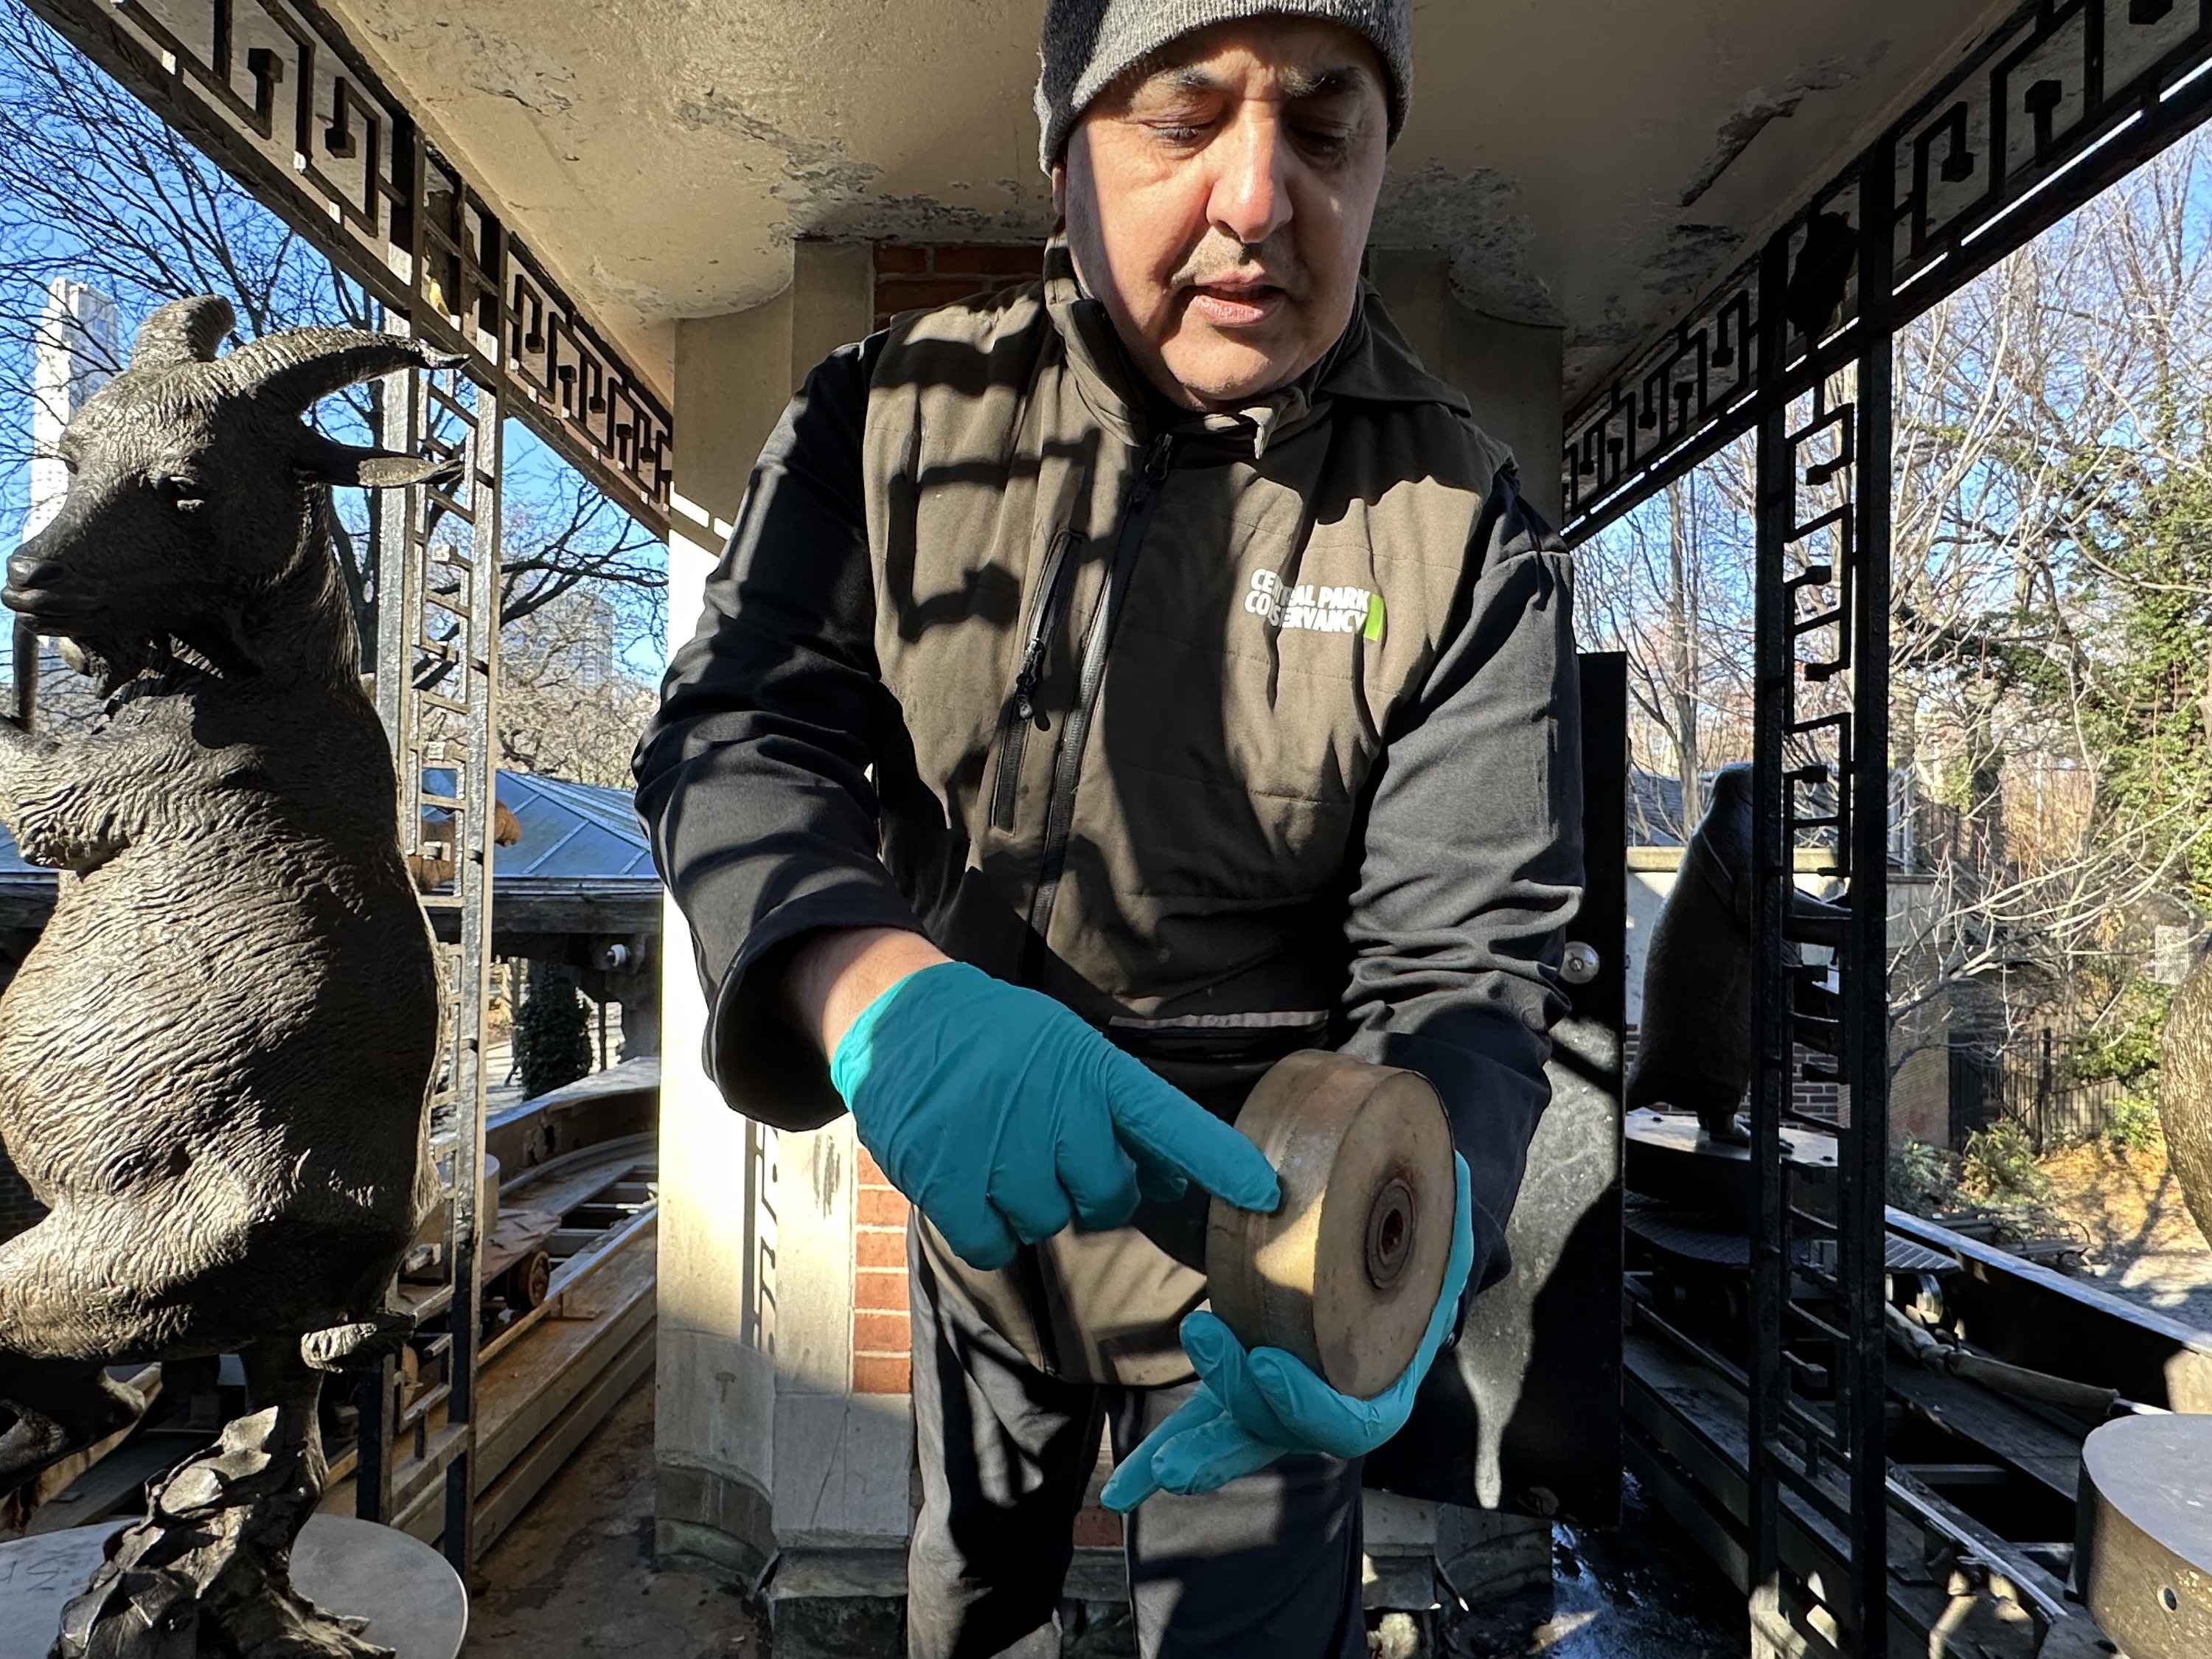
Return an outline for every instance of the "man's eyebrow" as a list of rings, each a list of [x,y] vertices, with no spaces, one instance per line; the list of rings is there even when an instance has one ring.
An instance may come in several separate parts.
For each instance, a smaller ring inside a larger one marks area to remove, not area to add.
[[[1364,70],[1355,64],[1316,70],[1291,69],[1280,72],[1279,83],[1285,101],[1340,96],[1358,92],[1370,78]],[[1200,64],[1185,64],[1164,66],[1146,78],[1150,84],[1189,94],[1201,94],[1222,91],[1222,83]]]
[[[1221,89],[1221,83],[1204,69],[1196,64],[1164,67],[1145,78],[1147,83],[1176,91],[1194,94],[1204,94]]]
[[[1364,69],[1349,64],[1316,70],[1291,70],[1284,72],[1281,82],[1285,99],[1291,101],[1343,95],[1358,92],[1370,79]]]

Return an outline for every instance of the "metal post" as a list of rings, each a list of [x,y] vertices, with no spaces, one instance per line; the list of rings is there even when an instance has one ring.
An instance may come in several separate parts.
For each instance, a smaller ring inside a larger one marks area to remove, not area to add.
[[[1749,1415],[1747,1573],[1752,1659],[1781,1659],[1774,1638],[1788,1625],[1781,1597],[1779,1543],[1780,1495],[1775,1447],[1783,1426],[1785,1396],[1782,1338],[1788,1269],[1787,1190],[1780,1129],[1791,1091],[1790,988],[1783,974],[1783,930],[1792,858],[1784,834],[1784,734],[1788,721],[1790,664],[1783,563],[1796,509],[1784,378],[1788,248],[1785,233],[1769,242],[1759,271],[1755,556],[1753,905],[1754,1070],[1751,1094],[1751,1157],[1754,1189],[1748,1341]]]
[[[1843,1073],[1849,1088],[1848,1124],[1839,1130],[1838,1275],[1848,1315],[1848,1347],[1837,1399],[1838,1434],[1849,1463],[1851,1620],[1856,1659],[1884,1659],[1887,1632],[1887,1525],[1885,1387],[1888,1046],[1887,1009],[1890,530],[1893,389],[1890,298],[1893,283],[1894,154],[1879,143],[1867,155],[1860,177],[1859,308],[1864,336],[1856,366],[1854,492],[1857,516],[1852,590],[1850,798],[1857,806],[1848,827],[1849,916],[1842,958]]]
[[[372,527],[376,561],[374,597],[378,612],[377,651],[373,666],[379,712],[395,757],[397,823],[402,848],[415,848],[418,836],[410,819],[416,792],[400,761],[413,752],[413,699],[406,695],[410,669],[406,643],[415,631],[410,622],[411,560],[410,528],[421,516],[415,488],[408,489],[401,503],[378,503]],[[394,1519],[393,1465],[396,1456],[398,1366],[388,1358],[359,1373],[356,1381],[357,1433],[356,1514],[361,1519],[387,1524]],[[376,401],[381,425],[377,441],[385,448],[404,453],[420,453],[422,438],[416,418],[419,399],[414,371],[386,376]]]
[[[2046,1150],[2055,1103],[2055,1088],[2053,1033],[2047,1025],[2041,1032],[2040,1059],[2035,1115],[2032,1128],[2033,1150],[2039,1156]]]
[[[453,844],[461,912],[455,1075],[454,1202],[451,1252],[454,1296],[451,1321],[453,1376],[447,1425],[465,1431],[465,1443],[447,1471],[444,1553],[465,1578],[474,1558],[474,1458],[483,1234],[498,1220],[477,1214],[483,1158],[484,1018],[489,1000],[495,749],[493,736],[499,620],[501,419],[497,393],[481,385],[476,388],[473,429],[465,452],[471,535],[465,562],[465,612],[460,619],[465,755]]]
[[[441,1397],[445,1424],[434,1433],[428,1403],[410,1408],[411,1424],[393,1411],[391,1367],[362,1379],[358,1512],[367,1519],[401,1522],[393,1488],[402,1440],[411,1427],[419,1482],[437,1474],[445,1553],[465,1574],[474,1556],[474,1466],[482,1238],[496,1218],[478,1216],[483,1153],[483,1020],[489,996],[495,761],[493,711],[499,625],[501,405],[495,392],[451,370],[392,376],[383,398],[385,447],[447,458],[454,475],[410,488],[380,514],[377,550],[377,703],[394,749],[400,842],[410,854],[424,851],[425,812],[436,822],[454,873],[450,888],[423,895],[424,908],[444,925],[443,1044],[431,1094],[432,1149],[448,1215],[438,1285],[409,1287],[410,1305],[425,1324],[443,1317],[447,1334]]]

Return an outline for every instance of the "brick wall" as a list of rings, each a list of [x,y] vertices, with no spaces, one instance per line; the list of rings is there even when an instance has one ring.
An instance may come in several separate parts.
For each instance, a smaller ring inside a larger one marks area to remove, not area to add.
[[[1793,1059],[1796,1078],[1794,1103],[1795,1109],[1806,1115],[1832,1123],[1841,1121],[1843,1091],[1838,1083],[1809,1081],[1804,1078],[1803,1068],[1808,1063],[1832,1068],[1836,1062],[1796,1044]],[[1639,1027],[1631,1023],[1624,1029],[1623,1074],[1624,1079],[1634,1065],[1640,1037]]]
[[[852,1389],[854,1394],[905,1394],[910,1392],[910,1340],[908,1306],[907,1200],[894,1188],[871,1155],[862,1147],[859,1152],[855,1218]]]
[[[855,1394],[907,1394],[911,1392],[911,1341],[908,1297],[908,1204],[864,1147],[858,1153],[855,1231],[852,1391]],[[1122,1540],[1121,1517],[1095,1504],[1087,1502],[1076,1516],[1073,1541],[1079,1547],[1119,1548]],[[1098,1479],[1107,1469],[1103,1445]]]
[[[875,327],[881,328],[900,312],[945,305],[1032,280],[1041,273],[1042,251],[1040,244],[944,244],[925,245],[878,243],[874,246]]]

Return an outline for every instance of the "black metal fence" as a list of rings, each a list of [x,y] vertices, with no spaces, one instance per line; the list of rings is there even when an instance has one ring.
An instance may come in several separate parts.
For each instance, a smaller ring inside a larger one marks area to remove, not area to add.
[[[2118,1079],[2081,1079],[2072,1077],[2047,1030],[2024,1052],[1991,1055],[1966,1045],[1954,1045],[1949,1056],[1950,1147],[1961,1152],[1970,1134],[2002,1118],[2020,1125],[2038,1155],[2100,1137],[2112,1126],[2130,1090]]]

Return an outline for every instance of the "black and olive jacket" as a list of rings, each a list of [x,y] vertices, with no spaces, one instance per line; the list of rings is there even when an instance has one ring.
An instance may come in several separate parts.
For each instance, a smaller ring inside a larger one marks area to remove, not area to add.
[[[710,1007],[706,1064],[733,1108],[785,1129],[817,1127],[842,1109],[817,1048],[791,1021],[781,981],[792,946],[822,927],[919,927],[950,955],[1054,995],[1224,1116],[1281,1054],[1319,1043],[1425,1073],[1441,1091],[1474,1181],[1479,1284],[1504,1272],[1503,1231],[1540,1111],[1562,931],[1580,894],[1580,783],[1569,561],[1455,389],[1423,372],[1370,292],[1332,354],[1295,386],[1240,415],[1194,416],[1149,393],[1056,246],[1041,284],[905,318],[816,369],[767,443],[693,640],[673,659],[659,714],[637,750],[638,803],[661,872],[691,925]],[[1203,1203],[1195,1198],[1107,1234],[1063,1233],[994,1274],[966,1269],[922,1226],[928,1263],[1034,1362],[1067,1376],[1152,1386],[1187,1376],[1174,1326],[1202,1297]]]

